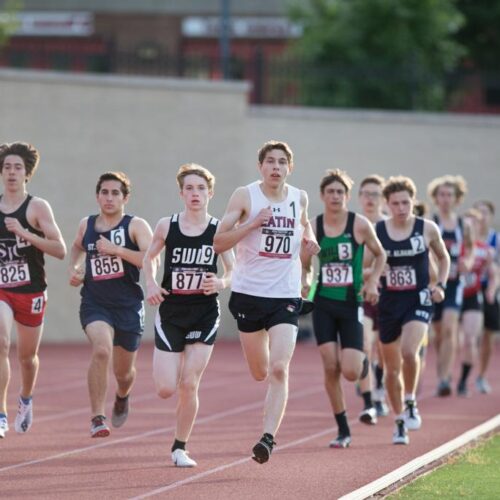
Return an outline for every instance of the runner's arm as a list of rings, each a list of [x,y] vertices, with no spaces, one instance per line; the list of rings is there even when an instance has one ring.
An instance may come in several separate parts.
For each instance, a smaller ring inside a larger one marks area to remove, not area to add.
[[[84,279],[85,270],[83,266],[85,259],[86,252],[82,245],[82,240],[87,227],[87,218],[83,218],[80,222],[78,227],[76,236],[70,249],[69,264],[69,284],[76,287],[81,285]]]
[[[448,278],[450,266],[450,258],[438,227],[434,222],[426,219],[424,222],[424,232],[428,238],[428,245],[435,257],[437,266],[437,283],[445,286]],[[444,300],[444,289],[439,286],[435,286],[431,291],[433,301],[438,303]]]
[[[170,218],[163,218],[158,223],[154,231],[151,242],[144,255],[142,266],[145,278],[147,292],[145,297],[150,305],[157,305],[164,301],[163,295],[168,295],[167,291],[159,286],[156,280],[156,275],[158,267],[158,256],[165,246],[165,240],[169,230],[170,224]]]

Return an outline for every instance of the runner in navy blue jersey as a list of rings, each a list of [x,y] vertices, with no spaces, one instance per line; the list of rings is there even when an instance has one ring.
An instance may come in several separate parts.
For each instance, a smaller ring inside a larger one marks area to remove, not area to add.
[[[150,243],[152,232],[148,223],[141,218],[125,214],[125,206],[130,196],[130,182],[126,175],[120,172],[108,172],[100,176],[96,188],[96,197],[100,210],[99,214],[86,217],[81,221],[71,250],[70,263],[70,285],[77,287],[83,284],[81,291],[80,322],[92,346],[92,355],[88,373],[88,385],[91,409],[91,437],[106,437],[110,433],[105,414],[105,402],[108,383],[108,369],[111,361],[117,384],[117,389],[112,415],[113,427],[121,427],[127,418],[129,410],[129,395],[136,376],[135,361],[144,325],[143,291],[139,283],[139,273],[145,251]]]

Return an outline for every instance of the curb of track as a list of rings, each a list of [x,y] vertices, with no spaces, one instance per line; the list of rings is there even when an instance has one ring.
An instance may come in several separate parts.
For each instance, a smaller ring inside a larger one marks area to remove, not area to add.
[[[451,453],[469,443],[487,434],[500,426],[500,414],[466,432],[454,439],[414,459],[402,466],[372,482],[339,498],[339,500],[364,500],[393,485],[408,476]]]

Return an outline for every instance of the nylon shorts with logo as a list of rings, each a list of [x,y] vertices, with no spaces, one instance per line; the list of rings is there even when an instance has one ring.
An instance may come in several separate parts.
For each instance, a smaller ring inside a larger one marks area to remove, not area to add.
[[[442,317],[443,311],[446,309],[452,309],[457,311],[461,311],[463,300],[463,294],[464,286],[461,281],[453,281],[447,283],[444,300],[440,303],[434,305],[434,309],[432,321],[440,321]]]
[[[429,289],[425,289],[417,292],[382,293],[378,306],[379,314],[379,338],[382,343],[387,344],[396,341],[401,334],[403,325],[411,321],[419,321],[428,324],[431,320],[433,308],[430,291]]]
[[[291,324],[298,327],[298,323],[299,313],[302,306],[302,298],[272,298],[258,297],[237,292],[232,292],[229,303],[229,307],[230,311],[237,322],[239,331],[248,333],[259,331],[263,329],[267,330],[279,324]]]
[[[138,350],[144,328],[144,303],[139,300],[135,306],[121,307],[117,308],[105,307],[87,297],[81,301],[80,310],[80,322],[84,330],[91,323],[97,321],[102,321],[110,325],[114,331],[113,345],[121,347],[130,352],[134,352]]]
[[[6,303],[12,310],[15,321],[25,326],[32,327],[38,327],[43,323],[47,300],[47,292],[45,291],[33,293],[16,293],[8,291],[4,289],[0,289],[0,301]]]
[[[155,346],[160,350],[170,352],[184,352],[185,345],[199,342],[209,345],[213,345],[215,341],[218,327],[220,322],[220,310],[218,301],[216,299],[198,304],[173,304],[163,302],[160,306],[155,318]]]
[[[348,348],[352,348],[363,352],[363,308],[362,304],[347,305],[339,301],[317,296],[315,299],[315,307],[313,311],[313,320],[314,332],[318,346],[327,342],[340,342],[341,349]]]

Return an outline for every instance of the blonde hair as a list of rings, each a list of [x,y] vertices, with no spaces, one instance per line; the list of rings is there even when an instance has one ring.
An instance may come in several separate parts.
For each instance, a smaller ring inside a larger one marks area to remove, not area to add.
[[[215,177],[209,170],[199,164],[193,163],[182,164],[177,173],[176,178],[178,185],[181,190],[183,189],[184,181],[185,177],[189,175],[196,175],[204,179],[207,182],[208,190],[213,191],[215,183]]]
[[[461,202],[463,198],[467,192],[467,184],[464,178],[460,175],[445,175],[434,179],[429,183],[428,188],[428,193],[430,197],[434,200],[436,199],[437,193],[440,187],[444,186],[448,186],[454,189],[457,202]]]

